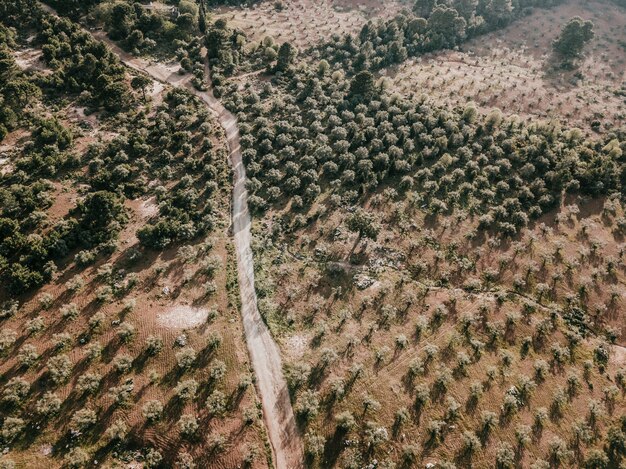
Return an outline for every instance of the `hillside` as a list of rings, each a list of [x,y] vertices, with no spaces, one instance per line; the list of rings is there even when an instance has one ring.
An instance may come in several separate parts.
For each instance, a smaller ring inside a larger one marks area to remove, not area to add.
[[[35,467],[258,468],[559,468],[620,469],[626,462],[626,128],[624,124],[626,13],[622,0],[382,0],[192,0],[141,2],[132,0],[0,0],[0,469]]]

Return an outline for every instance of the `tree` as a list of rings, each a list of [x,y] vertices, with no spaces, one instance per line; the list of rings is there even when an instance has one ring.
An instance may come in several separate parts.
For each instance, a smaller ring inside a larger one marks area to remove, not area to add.
[[[134,76],[131,82],[131,86],[134,90],[142,92],[143,100],[146,101],[146,88],[153,82],[146,76],[142,75]]]
[[[513,12],[513,5],[512,0],[491,0],[485,13],[485,15],[489,24],[492,28],[501,28],[511,21]]]
[[[105,106],[108,111],[116,113],[128,108],[130,105],[132,100],[126,83],[118,81],[107,84],[103,91],[102,96]]]
[[[71,359],[66,355],[59,355],[49,359],[47,363],[49,375],[54,384],[58,384],[62,383],[68,379],[71,373],[73,365]]]
[[[4,421],[0,430],[0,439],[5,443],[10,443],[16,439],[21,433],[25,429],[26,423],[23,419],[14,417],[6,417]]]
[[[372,214],[360,208],[350,215],[347,220],[347,226],[350,231],[359,234],[351,251],[353,253],[363,237],[368,239],[376,240],[380,231],[380,226]]]
[[[593,23],[590,21],[586,21],[579,17],[574,17],[564,26],[558,39],[554,41],[553,46],[556,55],[562,59],[564,66],[568,67],[572,66],[573,62],[581,57],[585,46],[595,35],[593,28]]]
[[[55,414],[59,412],[62,404],[62,400],[55,394],[51,392],[47,392],[37,401],[35,409],[37,413],[44,417],[47,417]]]
[[[90,459],[89,454],[81,448],[77,447],[70,450],[65,457],[66,462],[68,467],[74,469],[85,467],[88,463]]]
[[[350,84],[350,91],[349,93],[350,97],[355,99],[361,102],[365,102],[371,99],[375,92],[375,86],[374,77],[370,71],[362,71],[355,75]]]
[[[429,45],[431,49],[449,48],[457,44],[460,40],[465,38],[467,24],[465,19],[459,15],[455,9],[443,6],[439,6],[433,10],[428,22],[428,33]]]
[[[114,40],[118,40],[125,39],[130,33],[133,28],[135,21],[137,20],[135,10],[131,4],[122,2],[115,3],[110,15],[109,36]]]
[[[584,464],[585,469],[605,469],[609,467],[609,459],[603,450],[596,449],[591,449],[588,454]]]
[[[413,7],[413,12],[418,16],[424,18],[428,18],[432,12],[436,4],[436,0],[416,0]]]
[[[198,23],[198,27],[200,32],[204,35],[207,31],[207,21],[205,8],[204,4],[204,0],[200,2],[200,7]]]
[[[185,414],[181,416],[181,417],[178,423],[180,430],[181,434],[187,437],[191,437],[195,434],[199,427],[197,420],[195,416],[190,414]]]
[[[126,423],[122,420],[118,419],[106,430],[105,435],[106,439],[110,441],[124,441],[128,434],[128,427]]]
[[[22,403],[27,396],[30,390],[30,383],[22,378],[16,377],[10,380],[3,388],[2,400],[7,403],[14,405],[18,405]]]
[[[99,191],[88,195],[77,206],[73,211],[72,214],[79,217],[79,223],[77,227],[77,234],[80,240],[89,247],[98,245],[106,242],[116,237],[121,229],[121,224],[127,220],[124,206],[116,194],[106,191]]]
[[[150,400],[143,406],[142,413],[145,419],[150,422],[154,422],[160,419],[162,415],[163,411],[163,405],[160,401],[156,400]]]
[[[278,52],[277,62],[275,70],[276,71],[284,72],[287,71],[294,61],[298,53],[297,49],[288,42],[284,42],[281,46]]]
[[[70,424],[70,428],[74,431],[78,432],[82,432],[86,430],[95,424],[97,420],[97,416],[96,412],[91,409],[81,409],[74,413],[71,419]]]

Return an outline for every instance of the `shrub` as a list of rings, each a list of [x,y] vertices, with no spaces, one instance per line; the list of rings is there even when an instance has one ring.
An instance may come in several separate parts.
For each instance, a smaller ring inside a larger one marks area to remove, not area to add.
[[[223,416],[226,411],[226,396],[221,392],[215,389],[208,397],[206,401],[206,406],[208,410],[210,416]]]
[[[195,434],[199,427],[196,417],[192,415],[188,414],[183,414],[178,423],[180,430],[181,434],[187,437],[191,437]]]
[[[14,417],[6,417],[4,421],[0,430],[0,437],[4,443],[9,444],[16,440],[25,428],[26,423],[23,419]]]
[[[90,409],[81,409],[74,413],[71,419],[70,424],[70,428],[75,432],[82,432],[86,430],[95,424],[97,420],[97,416],[96,412]]]
[[[189,369],[195,361],[197,355],[195,350],[191,347],[185,347],[176,353],[176,358],[179,369],[185,370]]]
[[[8,381],[8,383],[4,386],[2,395],[3,397],[3,402],[7,403],[11,405],[20,405],[26,398],[30,390],[30,383],[24,379],[20,377],[15,377]]]
[[[179,382],[175,388],[175,393],[178,398],[183,401],[189,401],[194,399],[196,395],[199,386],[196,380],[192,379],[189,379]]]
[[[123,420],[118,419],[106,430],[105,434],[105,438],[109,441],[124,441],[128,434],[129,428]]]
[[[95,373],[87,373],[82,375],[78,378],[76,387],[79,392],[86,394],[95,394],[99,388],[102,378],[101,374]]]
[[[50,358],[47,363],[49,376],[53,383],[58,384],[65,382],[69,377],[71,373],[73,365],[71,361],[67,355],[61,355]]]
[[[35,408],[37,413],[44,417],[48,417],[57,414],[60,410],[62,404],[62,400],[54,393],[50,392],[46,392],[37,402]]]
[[[160,420],[163,412],[163,405],[160,401],[156,400],[151,400],[145,403],[142,409],[142,414],[148,422],[154,422]]]

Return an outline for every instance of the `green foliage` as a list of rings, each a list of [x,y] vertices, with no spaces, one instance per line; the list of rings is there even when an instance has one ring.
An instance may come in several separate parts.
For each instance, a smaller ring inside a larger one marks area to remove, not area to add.
[[[346,71],[353,74],[366,70],[378,70],[393,64],[401,63],[409,56],[416,56],[438,49],[455,47],[467,39],[493,30],[503,28],[511,22],[525,16],[531,7],[549,7],[559,4],[563,0],[492,0],[488,1],[468,0],[416,0],[412,12],[401,14],[391,20],[381,20],[365,24],[357,37],[335,34],[329,41],[318,46],[317,50],[321,57],[332,63],[341,64]]]
[[[78,220],[77,229],[77,236],[80,242],[83,246],[90,247],[99,245],[115,239],[121,230],[122,225],[126,222],[127,218],[123,204],[119,197],[115,193],[104,191],[98,191],[87,195],[85,199],[78,203],[77,207],[72,211],[72,215]]]
[[[68,20],[50,16],[43,18],[39,26],[38,40],[41,44],[45,62],[53,68],[54,73],[45,77],[44,84],[48,86],[87,96],[93,105],[101,105],[111,112],[117,112],[127,109],[132,101],[132,95],[126,82],[124,69],[115,55],[108,49],[104,43],[96,41],[91,35],[85,32],[77,25]]]
[[[590,21],[586,21],[579,17],[574,17],[564,26],[558,39],[554,41],[553,47],[555,52],[563,61],[567,65],[571,65],[574,61],[582,56],[585,45],[592,40],[595,35],[593,28],[593,23]]]
[[[257,210],[283,203],[287,194],[292,196],[294,212],[310,206],[324,190],[328,204],[349,206],[367,200],[373,189],[390,186],[395,189],[403,178],[410,177],[414,184],[407,189],[424,210],[433,216],[452,213],[459,208],[479,217],[479,230],[496,232],[500,236],[514,236],[534,219],[554,208],[564,192],[580,192],[597,196],[621,192],[623,164],[607,141],[571,139],[567,130],[540,123],[524,124],[495,112],[481,119],[470,111],[440,109],[420,100],[407,100],[372,88],[369,72],[362,72],[350,81],[337,75],[320,77],[314,68],[295,70],[292,76],[280,79],[277,92],[260,95],[250,90],[241,95],[235,94],[227,104],[235,112],[241,113],[241,142],[249,183],[250,205]],[[353,98],[364,93],[369,97],[361,102]],[[288,99],[273,99],[279,93],[288,95]]]

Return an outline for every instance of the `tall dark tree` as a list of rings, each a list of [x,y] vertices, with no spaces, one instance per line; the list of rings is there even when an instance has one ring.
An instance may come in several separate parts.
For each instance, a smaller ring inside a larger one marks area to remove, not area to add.
[[[135,90],[142,92],[143,100],[146,101],[146,88],[150,85],[152,81],[147,77],[143,75],[138,75],[131,80],[131,87]]]
[[[582,57],[585,45],[592,40],[595,35],[593,28],[593,23],[590,21],[586,21],[579,17],[574,17],[564,26],[558,39],[553,43],[554,51],[563,61],[564,65],[572,65],[574,61]]]
[[[276,67],[276,71],[284,72],[291,66],[295,59],[297,55],[297,49],[288,42],[284,42],[279,49]]]
[[[416,0],[413,7],[413,12],[418,16],[424,18],[428,18],[432,12],[437,2],[436,0]]]
[[[372,73],[368,71],[363,71],[355,75],[350,84],[350,97],[359,101],[365,101],[370,99],[375,94],[375,86],[374,77]]]
[[[356,249],[362,238],[376,240],[380,231],[380,225],[372,214],[363,209],[359,208],[356,211],[350,215],[347,220],[347,226],[349,230],[358,234],[358,236],[352,249],[351,254]]]

